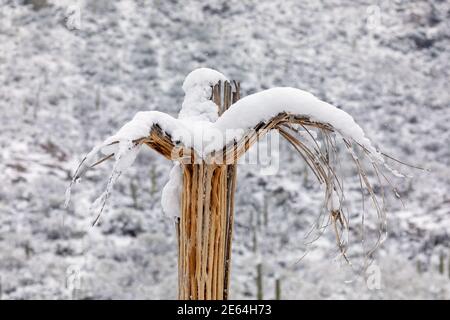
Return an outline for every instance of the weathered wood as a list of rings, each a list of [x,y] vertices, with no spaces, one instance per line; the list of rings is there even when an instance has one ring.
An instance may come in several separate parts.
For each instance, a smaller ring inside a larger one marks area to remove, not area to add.
[[[200,300],[227,299],[229,295],[229,287],[232,235],[233,237],[234,196],[236,181],[236,167],[234,163],[209,163],[203,161],[199,163],[182,162],[183,180],[182,203],[182,215],[177,225],[178,249],[179,299],[188,300]],[[212,99],[218,106],[218,113],[222,114],[239,96],[228,81],[217,85],[212,88]],[[155,134],[153,140],[158,139],[158,151],[167,155],[169,150],[173,153],[173,145],[168,144],[160,135]],[[178,156],[183,157],[182,150]],[[235,88],[239,87],[235,83]]]

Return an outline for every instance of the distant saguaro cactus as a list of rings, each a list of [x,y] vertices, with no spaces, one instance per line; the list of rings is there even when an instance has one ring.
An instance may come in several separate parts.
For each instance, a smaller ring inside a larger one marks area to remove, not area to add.
[[[34,10],[39,10],[49,5],[47,0],[27,0],[23,3],[26,4],[30,4],[32,5]]]

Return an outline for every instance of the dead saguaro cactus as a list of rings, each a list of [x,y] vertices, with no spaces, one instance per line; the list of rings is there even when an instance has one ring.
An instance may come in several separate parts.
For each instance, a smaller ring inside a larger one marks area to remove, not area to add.
[[[92,209],[96,214],[94,225],[98,221],[114,184],[120,175],[132,164],[142,146],[148,146],[175,163],[168,182],[162,193],[162,206],[166,215],[175,220],[178,242],[178,299],[227,299],[229,295],[230,272],[234,213],[234,197],[237,173],[237,161],[262,137],[271,130],[275,130],[292,145],[294,149],[307,164],[318,181],[324,188],[324,210],[330,217],[326,223],[333,226],[339,248],[345,259],[346,245],[342,236],[348,229],[348,221],[343,209],[344,192],[341,180],[335,169],[337,160],[337,143],[343,145],[358,170],[361,186],[368,191],[379,220],[380,236],[376,246],[367,252],[368,256],[383,238],[386,221],[384,204],[378,198],[373,189],[363,166],[364,157],[370,163],[380,181],[382,176],[389,182],[384,174],[379,171],[382,166],[396,175],[401,175],[388,166],[384,159],[385,155],[376,150],[350,115],[304,91],[288,87],[270,89],[240,98],[240,83],[228,80],[223,74],[211,69],[201,68],[189,73],[183,84],[185,98],[178,118],[156,111],[139,112],[115,134],[93,149],[83,160],[77,169],[67,193],[66,205],[70,200],[70,191],[73,184],[89,169],[109,159],[116,159],[104,193],[94,203]],[[358,147],[364,155],[358,157],[355,152]]]
[[[231,253],[231,248],[233,232],[234,198],[236,182],[236,166],[235,162],[217,164],[202,160],[197,163],[190,161],[182,164],[182,172],[183,182],[182,186],[181,217],[176,222],[178,242],[179,291],[178,296],[182,300],[195,299],[228,299],[230,273]],[[228,109],[230,105],[239,99],[239,84],[226,81],[217,83],[212,89],[212,100],[217,105],[219,114]]]

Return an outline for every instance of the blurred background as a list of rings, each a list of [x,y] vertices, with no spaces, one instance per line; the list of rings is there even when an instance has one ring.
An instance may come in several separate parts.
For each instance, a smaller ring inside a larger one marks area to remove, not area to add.
[[[160,110],[175,115],[183,102],[182,80],[193,68],[212,67],[241,82],[243,96],[274,86],[290,86],[307,90],[353,115],[377,147],[400,160],[430,169],[430,173],[391,163],[394,167],[413,177],[405,179],[390,178],[402,199],[397,198],[388,183],[379,184],[372,171],[368,173],[377,194],[385,193],[388,218],[388,237],[372,257],[365,257],[363,248],[376,242],[377,218],[368,207],[365,216],[366,233],[361,230],[363,204],[355,169],[347,159],[341,162],[346,190],[346,203],[350,220],[348,263],[340,255],[331,226],[318,239],[309,232],[321,213],[323,196],[317,182],[295,151],[283,143],[280,148],[280,171],[270,177],[249,166],[239,167],[232,263],[231,297],[237,299],[450,299],[450,84],[450,2],[446,0],[371,1],[335,0],[310,1],[278,0],[148,1],[100,0],[72,1],[40,0],[14,1],[0,0],[0,299],[176,299],[177,255],[173,221],[163,216],[159,198],[172,164],[150,150],[141,153],[133,167],[120,179],[98,226],[91,228],[94,217],[89,212],[90,203],[103,191],[112,163],[93,169],[74,190],[70,208],[64,209],[64,193],[79,160],[94,146],[142,110]]]

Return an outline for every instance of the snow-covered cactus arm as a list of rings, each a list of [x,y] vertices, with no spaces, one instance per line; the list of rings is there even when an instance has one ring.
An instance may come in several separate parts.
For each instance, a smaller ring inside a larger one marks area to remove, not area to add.
[[[215,123],[216,127],[223,131],[235,129],[262,130],[265,126],[269,125],[273,122],[272,126],[278,129],[280,125],[289,124],[303,124],[309,126],[318,127],[339,133],[343,137],[354,141],[369,152],[374,161],[381,163],[385,162],[382,155],[374,148],[362,129],[348,113],[334,106],[319,99],[310,93],[299,89],[287,87],[280,87],[262,91],[243,98],[231,106]]]
[[[168,159],[174,159],[172,158],[183,155],[176,151],[184,149],[181,148],[174,150],[175,147],[182,145],[182,141],[176,139],[172,140],[171,132],[175,134],[180,130],[182,131],[183,124],[179,123],[179,120],[174,118],[167,114],[155,111],[138,112],[133,119],[127,123],[115,134],[109,137],[102,143],[94,147],[83,159],[74,173],[72,180],[66,192],[65,206],[69,206],[71,195],[71,190],[74,184],[90,169],[109,159],[115,159],[114,166],[109,178],[106,189],[101,196],[97,198],[92,207],[91,210],[98,213],[94,225],[97,221],[103,210],[112,188],[119,177],[126,169],[132,165],[142,146],[146,145],[153,149]]]
[[[344,192],[341,178],[335,170],[339,164],[338,155],[339,144],[347,151],[357,170],[362,189],[366,189],[371,198],[373,206],[378,215],[380,236],[376,245],[369,252],[373,250],[382,242],[386,232],[386,212],[384,206],[384,199],[379,199],[373,189],[363,165],[364,159],[358,159],[356,149],[360,149],[372,167],[378,180],[384,179],[392,186],[386,175],[382,172],[381,167],[399,177],[405,176],[391,168],[384,159],[386,155],[377,150],[366,136],[363,130],[348,113],[332,105],[321,100],[309,93],[299,89],[287,87],[270,89],[250,95],[236,102],[214,123],[215,128],[223,132],[235,131],[236,135],[228,135],[224,144],[225,159],[229,162],[234,162],[265,134],[271,130],[277,130],[295,149],[310,168],[318,180],[324,187],[324,203],[323,207],[329,215],[335,231],[338,244],[345,258],[345,252],[342,234],[348,227],[347,219],[343,213]]]
[[[127,123],[115,134],[109,137],[102,143],[94,147],[83,159],[79,165],[72,179],[77,180],[83,176],[89,169],[113,157],[119,162],[118,167],[126,167],[126,165],[131,165],[135,157],[141,146],[145,144],[149,146],[167,158],[171,159],[172,150],[176,143],[182,143],[179,141],[174,142],[171,137],[170,132],[174,132],[182,126],[176,119],[167,114],[155,111],[138,112],[131,121]],[[160,141],[166,142],[161,147]],[[127,157],[128,153],[131,156]]]

